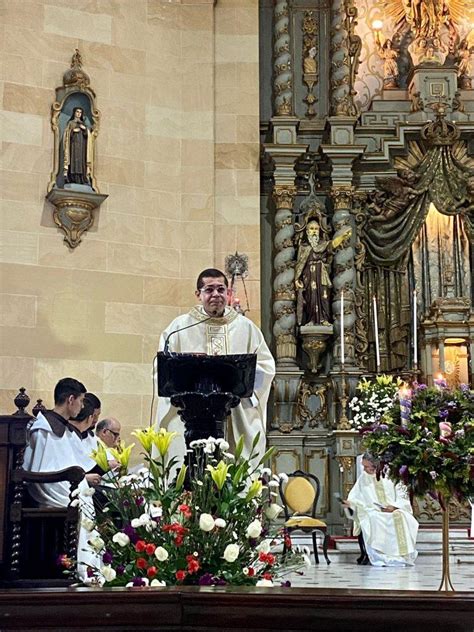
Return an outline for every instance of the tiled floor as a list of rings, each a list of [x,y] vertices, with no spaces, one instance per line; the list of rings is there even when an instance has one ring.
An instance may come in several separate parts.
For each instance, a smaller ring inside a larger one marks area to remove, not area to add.
[[[364,589],[391,590],[437,590],[441,580],[442,562],[440,556],[439,560],[427,562],[419,558],[414,567],[404,568],[362,566],[344,562],[328,565],[324,562],[305,570],[303,575],[292,574],[289,578],[293,586],[302,587]],[[474,564],[457,564],[452,560],[450,569],[451,579],[456,591],[465,591],[474,592]]]

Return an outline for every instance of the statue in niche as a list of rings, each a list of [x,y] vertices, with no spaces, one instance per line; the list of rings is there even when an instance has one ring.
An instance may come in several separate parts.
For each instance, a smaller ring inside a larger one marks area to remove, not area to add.
[[[461,43],[458,49],[456,63],[458,75],[458,84],[461,89],[472,89],[472,83],[470,73],[471,56],[474,52],[474,46],[470,46],[466,38]]]
[[[347,229],[343,234],[332,240],[329,239],[329,231],[322,208],[319,204],[315,203],[312,210],[302,225],[296,224],[295,229],[297,236],[298,250],[295,271],[295,285],[297,293],[297,319],[298,325],[330,325],[331,313],[330,306],[332,285],[329,274],[333,250],[351,235],[351,228]]]
[[[317,52],[316,47],[312,46],[308,51],[307,55],[304,59],[303,64],[303,69],[305,74],[317,74],[317,63],[315,58]]]
[[[63,170],[65,182],[72,184],[91,185],[91,179],[93,155],[92,135],[86,124],[84,116],[84,110],[80,107],[75,107],[72,115],[65,129],[63,136]]]
[[[379,36],[376,39],[378,53],[384,64],[384,88],[392,89],[399,87],[399,76],[398,61],[399,53],[393,47],[393,43],[391,39],[386,39],[382,46]]]

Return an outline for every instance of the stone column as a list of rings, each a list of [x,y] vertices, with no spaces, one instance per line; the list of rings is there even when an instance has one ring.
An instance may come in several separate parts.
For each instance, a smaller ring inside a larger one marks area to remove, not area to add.
[[[296,365],[296,338],[295,334],[296,316],[294,280],[294,264],[295,250],[293,242],[294,228],[292,213],[294,200],[296,195],[296,187],[292,185],[278,185],[274,186],[273,197],[276,209],[275,216],[274,256],[273,263],[275,274],[273,292],[274,297],[273,306],[275,320],[273,330],[276,346],[276,358],[277,366],[287,367]]]
[[[274,112],[275,116],[287,116],[293,114],[293,94],[290,46],[290,42],[289,23],[290,25],[288,0],[274,0],[274,53],[273,57],[274,79],[273,83],[274,101]]]
[[[353,194],[353,188],[349,186],[340,186],[332,188],[331,195],[333,201],[334,211],[332,220],[335,239],[349,228],[353,229],[352,238],[344,242],[342,246],[335,250],[333,265],[333,315],[335,323],[334,332],[336,341],[334,358],[336,366],[340,365],[341,356],[340,343],[341,324],[340,317],[341,290],[344,290],[344,330],[345,352],[345,364],[347,368],[355,366],[355,354],[354,345],[355,341],[354,326],[356,318],[354,300],[354,292],[356,284],[355,255],[354,245],[355,237],[355,227],[351,213]]]
[[[331,42],[330,46],[331,62],[331,70],[332,68],[330,83],[331,90],[330,95],[331,114],[337,116],[350,116],[356,114],[351,111],[350,105],[351,101],[350,96],[350,73],[349,50],[349,36],[346,26],[344,0],[332,0],[331,9],[331,28],[330,32]]]

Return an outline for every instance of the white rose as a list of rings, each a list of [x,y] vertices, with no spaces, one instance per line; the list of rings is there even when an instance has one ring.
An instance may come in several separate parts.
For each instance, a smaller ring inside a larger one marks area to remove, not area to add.
[[[153,579],[150,584],[151,587],[156,586],[166,586],[166,582],[155,579]]]
[[[105,544],[104,540],[100,537],[99,536],[92,538],[89,542],[90,546],[97,552],[99,552],[104,548]]]
[[[266,517],[270,520],[274,520],[281,512],[284,509],[276,503],[272,503],[265,509],[265,513]]]
[[[133,518],[131,522],[131,526],[136,529],[137,528],[142,526],[142,522],[141,522],[140,518]]]
[[[262,529],[262,525],[260,521],[256,519],[249,524],[246,531],[246,534],[248,538],[257,538],[261,533]]]
[[[268,540],[264,540],[257,546],[257,550],[260,554],[260,552],[267,553],[270,551],[270,543]]]
[[[161,562],[165,561],[168,559],[169,555],[166,549],[160,546],[155,549],[155,557]]]
[[[129,536],[124,533],[120,532],[118,532],[113,536],[112,540],[120,546],[123,547],[127,546],[130,542],[130,540]]]
[[[210,514],[204,513],[200,515],[199,524],[200,529],[206,532],[207,532],[211,531],[214,527],[215,526],[215,522],[213,518]]]
[[[257,587],[274,587],[273,581],[265,579],[261,579],[257,581],[256,586]]]
[[[225,528],[226,524],[226,521],[221,518],[217,518],[215,521],[215,526],[219,528]]]
[[[234,562],[237,558],[239,554],[239,549],[240,551],[238,544],[229,544],[224,551],[223,558],[228,562]]]
[[[84,517],[81,522],[82,527],[88,531],[91,532],[94,527],[94,521],[90,519],[91,518]]]
[[[105,581],[109,582],[113,581],[116,577],[116,572],[110,565],[106,565],[101,568],[101,573],[105,580]]]

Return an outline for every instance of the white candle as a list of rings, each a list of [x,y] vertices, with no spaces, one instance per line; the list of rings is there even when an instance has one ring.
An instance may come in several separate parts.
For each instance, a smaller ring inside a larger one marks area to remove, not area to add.
[[[344,293],[341,289],[340,308],[340,338],[341,360],[341,365],[344,365],[345,360],[344,339]]]
[[[376,353],[376,366],[377,374],[380,370],[380,351],[379,342],[378,321],[377,300],[374,294],[373,299],[374,326],[375,347]]]
[[[417,293],[415,289],[413,292],[413,357],[414,367],[416,370],[418,362],[417,341]]]

